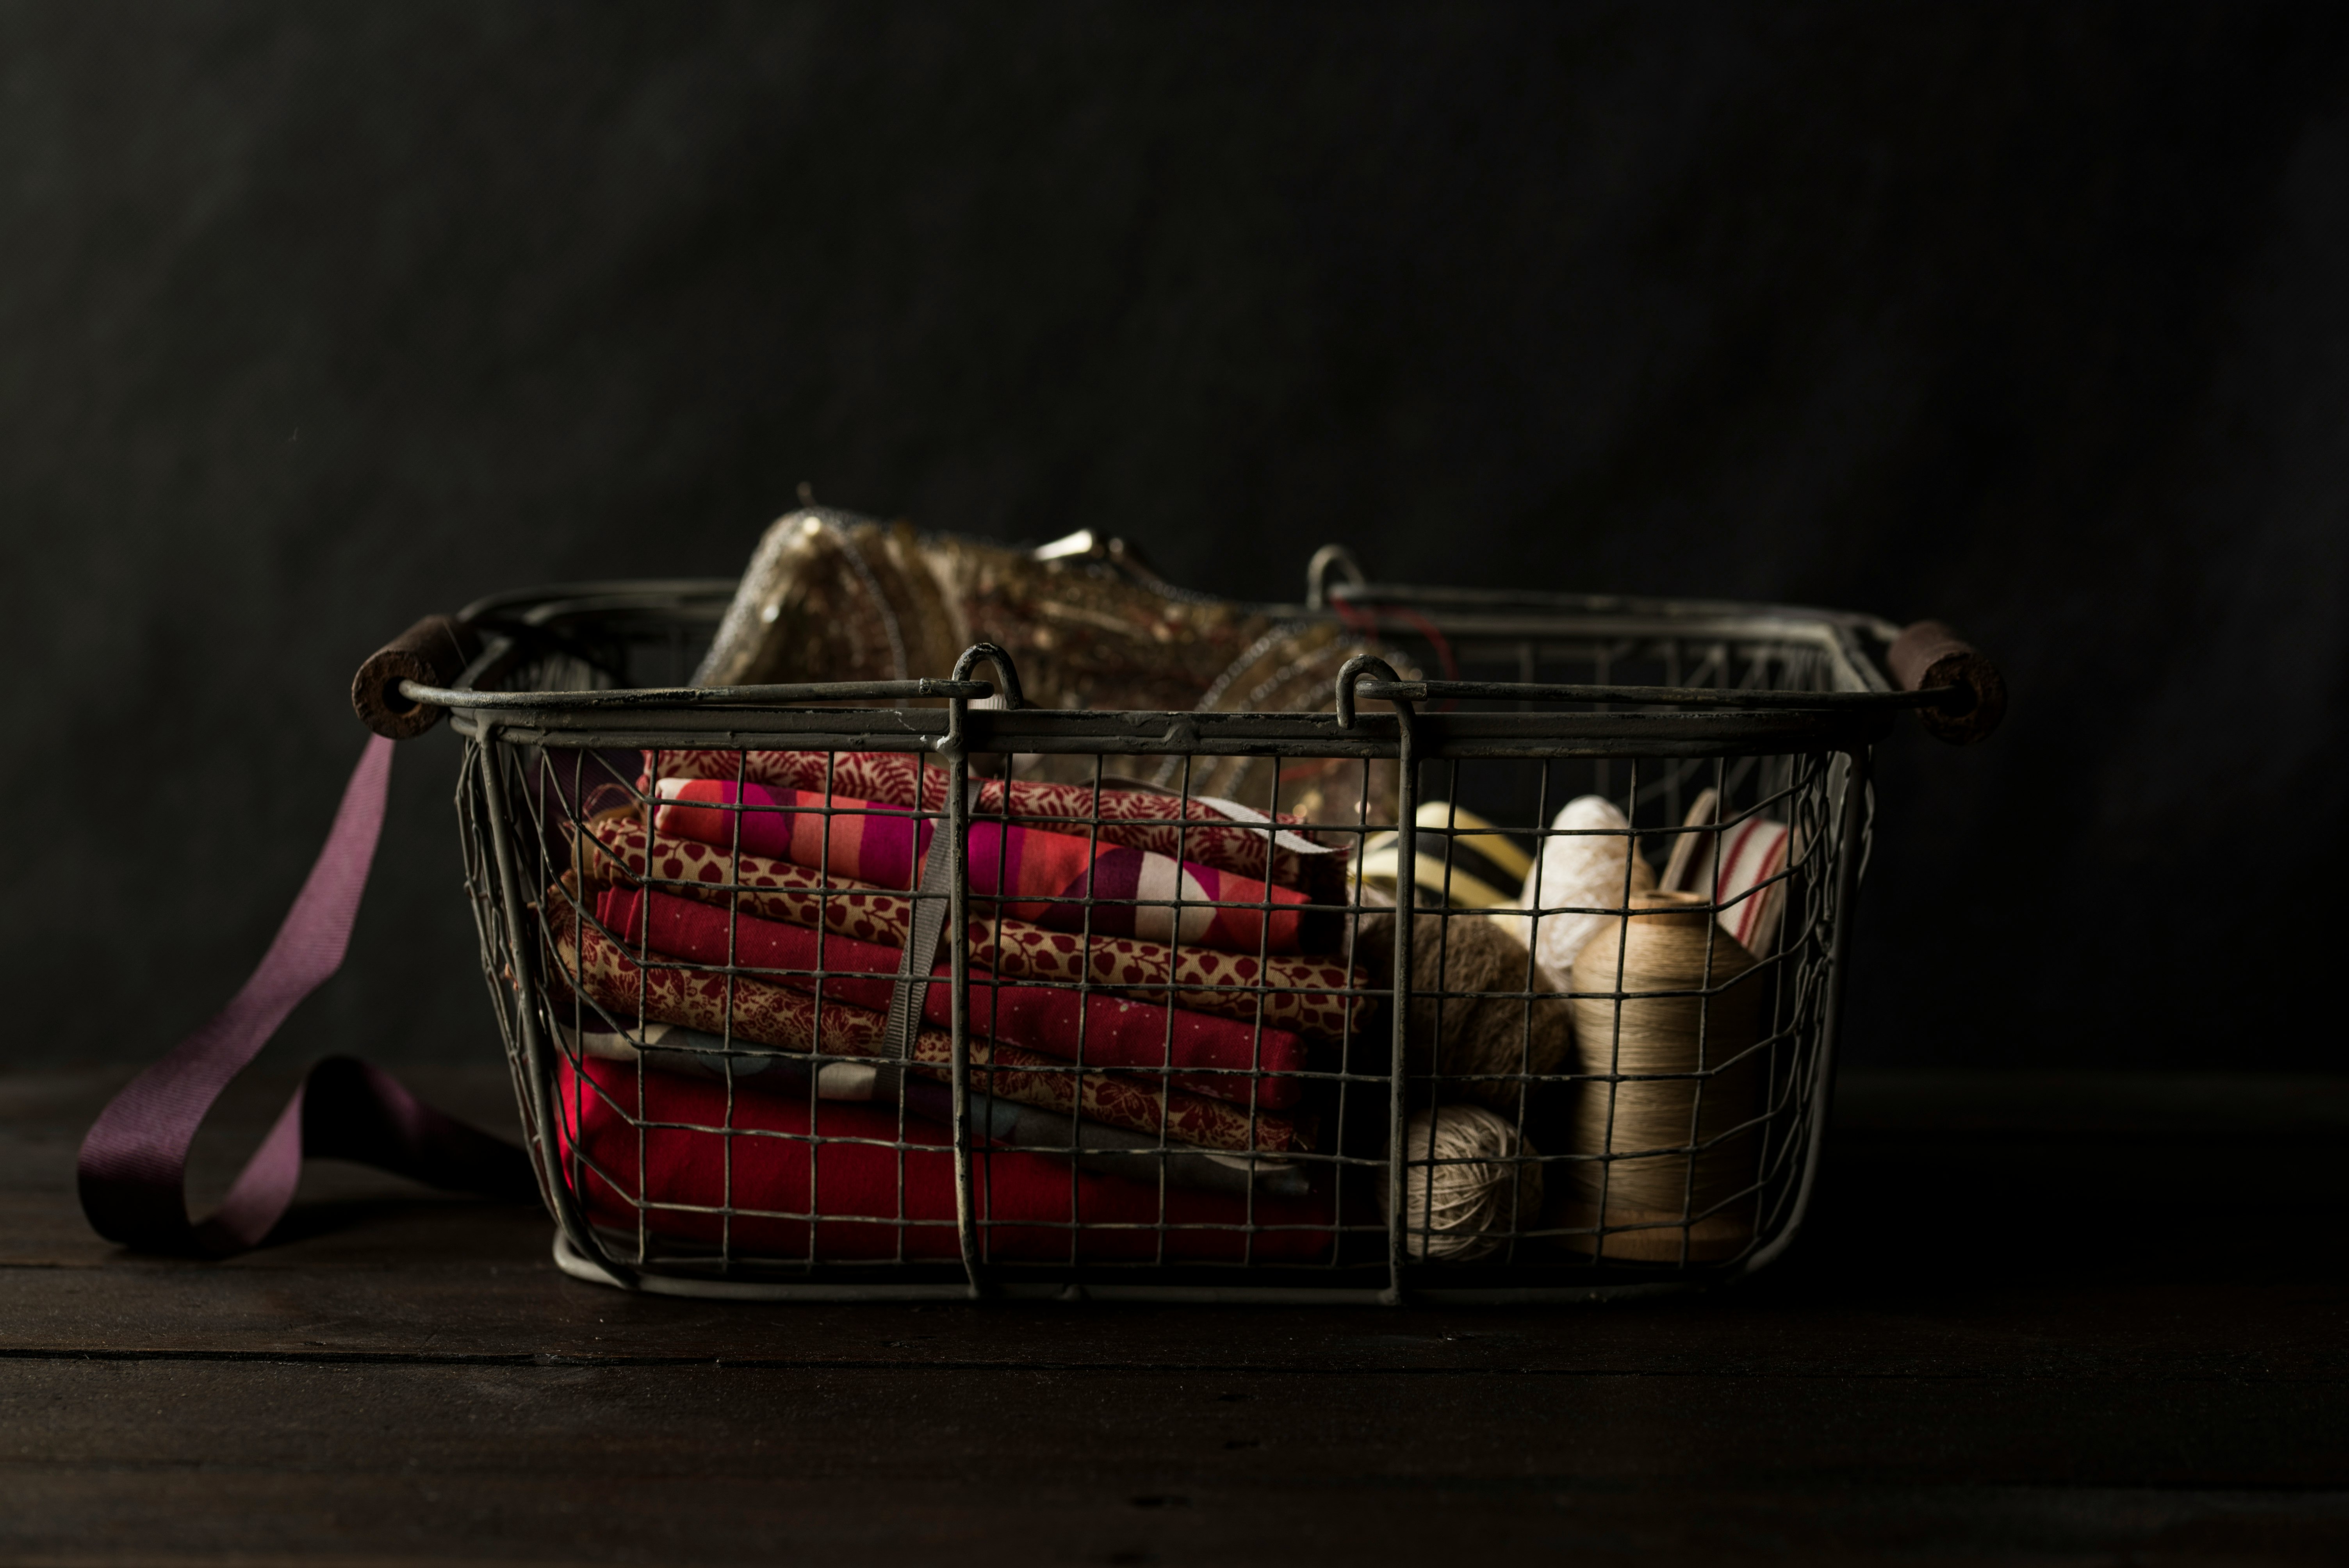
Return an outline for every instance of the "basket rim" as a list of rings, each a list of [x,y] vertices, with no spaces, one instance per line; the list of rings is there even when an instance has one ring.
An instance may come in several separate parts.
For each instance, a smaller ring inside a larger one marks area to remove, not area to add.
[[[834,739],[868,749],[933,749],[950,737],[978,751],[1226,755],[1268,748],[1320,757],[1395,757],[1400,741],[1395,715],[1160,710],[969,709],[997,690],[991,681],[932,678],[756,686],[514,691],[499,688],[535,655],[585,634],[628,634],[714,624],[732,599],[734,579],[599,580],[540,586],[482,597],[460,613],[484,632],[484,650],[450,686],[400,683],[410,701],[447,709],[468,734],[491,727],[514,738],[567,746],[674,745],[684,736],[727,747],[817,746]],[[1940,693],[1898,691],[1883,667],[1883,649],[1899,629],[1872,615],[1760,603],[1361,584],[1332,589],[1350,611],[1269,604],[1284,618],[1405,634],[1432,613],[1448,635],[1472,639],[1691,639],[1796,646],[1820,655],[1828,686],[1809,691],[1470,681],[1359,681],[1359,696],[1372,703],[1513,703],[1519,712],[1413,712],[1417,751],[1435,757],[1732,756],[1854,748],[1880,740],[1899,711],[1937,705]],[[1598,712],[1524,711],[1533,704],[1583,706]]]

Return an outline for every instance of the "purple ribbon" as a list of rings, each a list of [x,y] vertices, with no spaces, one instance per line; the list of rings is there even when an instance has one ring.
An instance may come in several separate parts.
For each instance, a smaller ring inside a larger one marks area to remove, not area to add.
[[[342,965],[384,818],[393,741],[373,737],[351,776],[325,846],[262,962],[225,1008],[122,1089],[99,1115],[80,1147],[79,1191],[86,1215],[101,1236],[147,1251],[225,1256],[260,1244],[292,1202],[305,1157],[331,1157],[372,1164],[443,1189],[522,1202],[539,1195],[534,1171],[523,1150],[420,1102],[388,1074],[350,1057],[328,1057],[316,1063],[216,1212],[200,1223],[190,1220],[184,1193],[186,1160],[194,1134],[222,1091],[263,1047],[295,1006]]]

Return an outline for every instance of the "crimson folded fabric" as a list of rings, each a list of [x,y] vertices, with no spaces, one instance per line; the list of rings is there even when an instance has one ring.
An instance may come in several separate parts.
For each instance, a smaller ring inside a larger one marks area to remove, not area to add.
[[[1368,973],[1331,960],[1305,956],[1256,956],[1102,935],[1082,936],[974,913],[967,928],[973,966],[1025,978],[1102,986],[1203,1012],[1340,1043],[1366,1026],[1373,1005]],[[780,921],[824,929],[895,947],[907,939],[913,907],[910,898],[770,857],[734,853],[688,839],[665,836],[655,849],[640,815],[615,810],[588,819],[573,845],[574,867],[587,883],[630,885],[651,879],[689,898],[724,907],[739,899],[740,908]]]
[[[753,978],[657,961],[642,965],[572,904],[570,890],[560,883],[550,889],[544,910],[552,972],[617,1022],[656,1021],[803,1053],[878,1059],[883,1052],[886,1015]],[[1077,1068],[1041,1053],[975,1037],[968,1045],[972,1085],[982,1092],[1200,1147],[1270,1153],[1296,1152],[1310,1147],[1309,1130],[1290,1117],[1189,1094],[1147,1078]],[[943,1081],[950,1078],[952,1040],[945,1031],[925,1027],[917,1030],[908,1072]]]
[[[997,977],[974,973],[968,993],[970,1033],[1098,1068],[1145,1070],[1177,1088],[1223,1100],[1278,1110],[1295,1105],[1302,1095],[1305,1052],[1299,1036],[1221,1018],[1104,995],[1040,986],[994,983]],[[885,1014],[891,1002],[903,950],[740,913],[730,919],[723,909],[663,893],[613,888],[596,895],[596,918],[616,935],[661,954],[711,965],[774,972],[769,978]],[[952,998],[950,987],[934,984],[926,989],[923,1017],[939,1028],[951,1028]],[[932,974],[947,979],[951,965],[940,962]]]
[[[1097,821],[1100,840],[1310,892],[1319,903],[1342,903],[1350,840],[1320,836],[1300,818],[1285,813],[1273,817],[1232,801],[1140,789],[1026,780],[978,779],[973,812],[1088,836]],[[946,769],[909,753],[684,749],[647,753],[641,791],[661,778],[735,780],[868,799],[897,807],[943,811],[949,788]]]
[[[965,1100],[975,1145],[1070,1155],[1083,1168],[1154,1184],[1162,1177],[1171,1184],[1238,1192],[1255,1186],[1284,1195],[1302,1195],[1310,1189],[1305,1166],[1292,1158],[1231,1154],[1200,1150],[972,1091]],[[557,1013],[554,1037],[564,1054],[575,1061],[584,1055],[735,1083],[755,1077],[765,1092],[861,1103],[887,1102],[874,1065],[777,1053],[683,1027],[651,1022],[628,1030],[612,1029],[592,1012],[580,1016],[575,1028]],[[955,1117],[950,1086],[909,1077],[901,1085],[904,1109],[934,1123],[951,1125]]]
[[[969,827],[968,861],[970,892],[979,898],[1001,899],[1000,913],[1063,931],[1092,930],[1112,935],[1249,953],[1296,954],[1304,948],[1306,894],[1201,864],[1081,837],[979,819]],[[781,859],[878,886],[911,889],[938,819],[913,817],[883,802],[731,780],[657,779],[655,829],[723,848]]]
[[[957,1259],[954,1160],[946,1130],[915,1118],[901,1119],[893,1109],[761,1090],[591,1058],[557,1061],[557,1130],[565,1178],[595,1226],[631,1236],[642,1228],[661,1238],[775,1257],[839,1262]],[[1336,1191],[1294,1198],[1156,1187],[1075,1170],[1064,1157],[989,1150],[974,1157],[974,1207],[982,1259],[1004,1262],[1195,1261],[1302,1264],[1328,1258],[1336,1240]]]

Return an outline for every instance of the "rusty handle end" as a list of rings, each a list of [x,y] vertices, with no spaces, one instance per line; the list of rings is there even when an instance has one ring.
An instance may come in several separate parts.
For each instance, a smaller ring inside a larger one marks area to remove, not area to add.
[[[410,702],[398,688],[403,679],[443,687],[451,686],[480,651],[480,638],[470,626],[449,615],[426,616],[365,660],[352,681],[352,704],[358,717],[374,733],[398,740],[422,734],[439,722],[445,710],[438,707]]]
[[[2006,709],[2007,694],[2002,675],[1989,659],[1940,622],[1922,621],[1908,625],[1891,645],[1885,663],[1899,688],[1909,691],[1951,687],[1963,692],[1941,707],[1920,708],[1920,717],[1930,734],[1951,744],[1970,744],[1983,739],[1998,727]]]

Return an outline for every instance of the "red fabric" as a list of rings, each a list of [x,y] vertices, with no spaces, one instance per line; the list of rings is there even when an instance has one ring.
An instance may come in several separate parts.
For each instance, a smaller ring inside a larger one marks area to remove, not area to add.
[[[596,1226],[634,1234],[640,1217],[655,1235],[779,1257],[813,1256],[823,1261],[872,1261],[905,1258],[957,1260],[954,1161],[944,1129],[907,1117],[900,1152],[899,1122],[895,1110],[846,1102],[816,1101],[812,1112],[804,1093],[771,1093],[741,1082],[726,1084],[591,1058],[557,1064],[557,1130],[565,1177]],[[1067,1261],[1072,1250],[1081,1261],[1148,1261],[1160,1255],[1157,1231],[1090,1228],[1158,1224],[1163,1199],[1156,1186],[1075,1170],[1061,1156],[996,1150],[974,1160],[974,1195],[984,1258],[993,1261]],[[1170,1188],[1164,1193],[1164,1255],[1168,1260],[1304,1263],[1326,1259],[1333,1243],[1333,1193],[1282,1198]],[[730,1225],[715,1213],[693,1212],[726,1206],[737,1212]],[[818,1139],[860,1139],[876,1142],[797,1141],[812,1131]],[[1237,1231],[1247,1223],[1307,1229]],[[744,1210],[799,1218],[744,1217]],[[901,1160],[905,1226],[898,1206]]]
[[[1102,1068],[1181,1069],[1165,1078],[1174,1088],[1239,1104],[1254,1103],[1271,1110],[1296,1105],[1304,1084],[1292,1075],[1303,1069],[1305,1054],[1299,1036],[1272,1028],[1262,1031],[1260,1058],[1256,1029],[1235,1020],[1178,1010],[1170,1011],[1155,1005],[1043,986],[981,984],[991,977],[974,972],[968,995],[971,1033]],[[819,986],[812,971],[824,971],[823,995],[885,1014],[893,1002],[893,982],[903,950],[744,913],[736,917],[730,960],[728,911],[665,893],[608,889],[596,895],[595,916],[612,933],[662,954],[701,964],[782,972],[771,977],[795,989],[812,992]],[[922,1016],[938,1028],[951,1028],[952,990],[934,984],[926,991]],[[932,974],[949,977],[950,964],[940,963]]]

